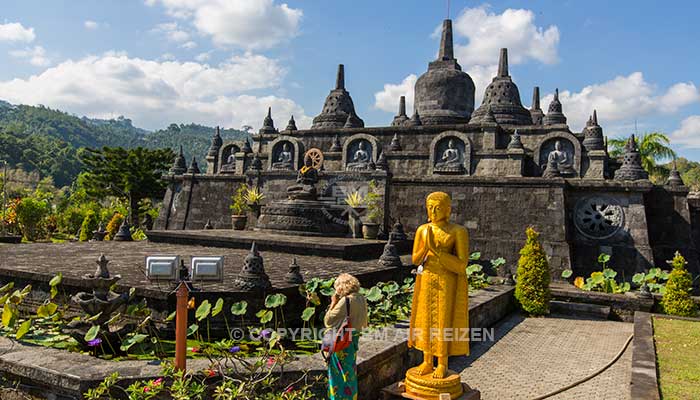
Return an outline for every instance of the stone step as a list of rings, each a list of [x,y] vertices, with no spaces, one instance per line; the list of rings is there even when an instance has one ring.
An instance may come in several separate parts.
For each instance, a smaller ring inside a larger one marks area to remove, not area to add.
[[[575,315],[573,316],[581,315],[598,317],[604,319],[608,319],[611,312],[611,307],[602,305],[582,303],[558,301],[550,301],[550,311],[554,313],[559,313],[567,315]]]

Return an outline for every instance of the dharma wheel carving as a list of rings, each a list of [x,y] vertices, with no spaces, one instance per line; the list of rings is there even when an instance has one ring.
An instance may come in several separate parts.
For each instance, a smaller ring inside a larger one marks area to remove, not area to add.
[[[614,199],[600,196],[593,196],[581,199],[576,204],[574,212],[574,224],[579,232],[586,237],[593,239],[605,239],[610,237],[617,233],[624,225],[624,213],[623,209]]]
[[[323,164],[324,158],[323,152],[320,149],[316,148],[311,148],[306,152],[305,156],[309,156],[310,157],[312,161],[312,165],[315,169],[319,170],[321,169]]]

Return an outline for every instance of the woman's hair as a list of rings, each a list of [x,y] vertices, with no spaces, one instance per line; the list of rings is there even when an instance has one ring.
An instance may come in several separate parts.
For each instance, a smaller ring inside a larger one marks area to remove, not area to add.
[[[336,279],[334,283],[334,287],[338,296],[342,297],[359,291],[360,287],[360,283],[358,279],[352,275],[345,273],[341,273]]]
[[[446,207],[451,207],[451,200],[450,195],[444,192],[434,192],[430,194],[429,194],[426,199],[426,204],[431,201],[437,201],[441,204],[448,206]]]

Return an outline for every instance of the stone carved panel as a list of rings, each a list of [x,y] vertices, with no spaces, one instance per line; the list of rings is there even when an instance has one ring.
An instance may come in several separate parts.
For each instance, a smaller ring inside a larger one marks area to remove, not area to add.
[[[304,149],[303,144],[297,139],[293,137],[285,135],[281,135],[270,143],[269,147],[270,151],[270,156],[268,159],[267,170],[298,170],[301,166],[299,161]]]
[[[625,219],[624,210],[617,200],[606,196],[589,196],[578,200],[574,209],[574,224],[577,230],[584,236],[590,239],[595,239],[599,240],[611,237],[623,228]]]
[[[568,159],[567,164],[571,166],[560,175],[567,178],[579,177],[581,169],[581,145],[577,138],[570,133],[561,131],[551,133],[545,136],[540,144],[535,150],[533,160],[537,166],[537,171],[534,171],[536,175],[542,175],[546,168],[549,156],[555,148],[557,141],[561,146],[561,151],[565,153]]]
[[[432,141],[430,149],[430,172],[434,174],[465,174],[469,175],[471,172],[471,144],[467,136],[461,132],[453,131],[448,131],[440,134]]]
[[[373,170],[377,157],[378,150],[376,140],[372,137],[365,137],[369,135],[361,135],[363,136],[349,138],[346,142],[343,156],[345,169],[354,171]]]
[[[240,147],[236,145],[232,144],[228,144],[223,147],[221,151],[220,168],[219,172],[226,173],[230,173],[235,172],[236,168],[236,158],[235,154],[240,152]]]

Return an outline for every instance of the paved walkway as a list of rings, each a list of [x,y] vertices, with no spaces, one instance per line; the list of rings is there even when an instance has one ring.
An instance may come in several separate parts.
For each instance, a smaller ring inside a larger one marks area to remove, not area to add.
[[[610,321],[578,319],[566,316],[554,316],[546,318],[524,318],[516,314],[512,314],[495,327],[496,342],[473,343],[471,356],[464,358],[452,358],[449,369],[460,371],[464,381],[481,391],[483,400],[532,399],[567,385],[586,376],[607,364],[620,350],[633,331],[633,324]],[[632,347],[631,342],[622,357],[603,373],[576,387],[547,399],[560,400],[608,400],[629,399],[629,389]]]

